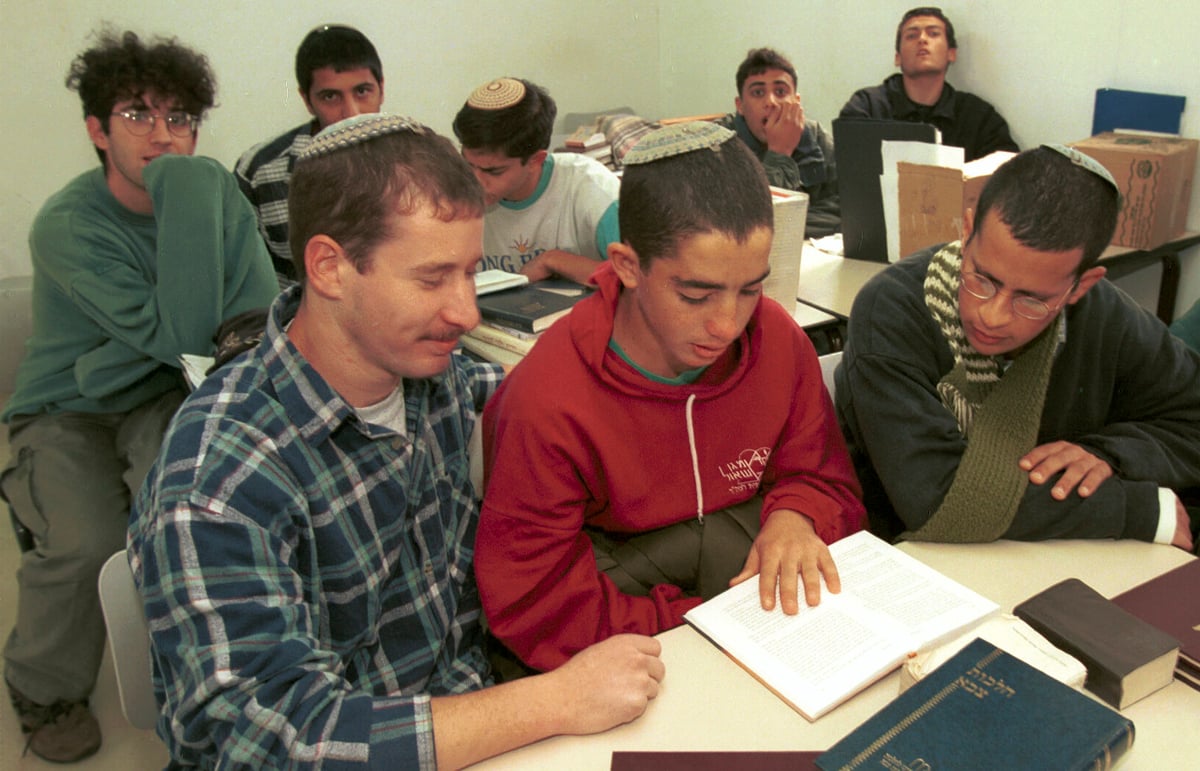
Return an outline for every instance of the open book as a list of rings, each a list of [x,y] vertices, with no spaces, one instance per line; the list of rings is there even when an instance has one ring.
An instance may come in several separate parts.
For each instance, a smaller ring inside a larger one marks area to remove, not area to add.
[[[490,269],[477,272],[475,276],[476,292],[477,296],[516,287],[527,285],[529,281],[528,277],[522,274],[509,272],[499,269]]]
[[[833,595],[824,586],[818,607],[804,606],[795,617],[760,608],[757,579],[747,580],[686,613],[685,620],[726,652],[745,669],[806,718],[812,721],[900,665],[909,653],[942,642],[962,632],[999,610],[997,605],[864,530],[829,546],[841,579],[842,591]]]

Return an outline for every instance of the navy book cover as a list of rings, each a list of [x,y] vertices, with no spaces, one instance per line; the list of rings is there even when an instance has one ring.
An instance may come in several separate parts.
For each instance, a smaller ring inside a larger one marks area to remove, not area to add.
[[[816,764],[822,769],[924,769],[928,771],[951,769],[1042,769],[1064,771],[1071,769],[1110,768],[1134,744],[1133,722],[1090,697],[1054,679],[978,637],[972,643],[897,698],[819,757]]]

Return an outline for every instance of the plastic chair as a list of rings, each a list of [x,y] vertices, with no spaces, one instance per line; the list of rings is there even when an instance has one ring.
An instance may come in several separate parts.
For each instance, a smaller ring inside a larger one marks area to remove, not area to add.
[[[1151,93],[1102,88],[1096,90],[1092,131],[1093,135],[1116,129],[1131,129],[1176,134],[1180,133],[1181,119],[1186,101],[1186,97]]]
[[[825,355],[819,356],[818,360],[821,368],[823,380],[832,400],[835,395],[835,390],[834,373],[842,358],[843,351],[837,351]]]
[[[126,550],[121,550],[107,560],[100,571],[98,586],[102,610],[106,624],[108,641],[113,660],[122,711],[129,723],[139,729],[153,729],[157,723],[159,710],[153,691],[149,632],[142,601],[128,564]]]

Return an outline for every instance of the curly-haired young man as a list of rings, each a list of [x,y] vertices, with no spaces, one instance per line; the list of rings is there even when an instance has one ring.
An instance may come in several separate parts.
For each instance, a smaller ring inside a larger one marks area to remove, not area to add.
[[[171,39],[142,40],[134,33],[103,32],[96,45],[75,58],[65,83],[80,94],[87,131],[102,164],[80,175],[47,201],[32,224],[30,243],[34,276],[33,329],[3,420],[8,423],[12,459],[0,477],[0,490],[18,519],[33,535],[35,547],[21,555],[17,620],[5,649],[5,680],[32,752],[46,759],[66,763],[94,754],[100,744],[100,730],[87,705],[103,653],[105,632],[96,589],[97,574],[105,559],[124,546],[131,500],[153,460],[165,428],[183,395],[179,354],[211,354],[215,329],[228,317],[269,304],[277,286],[251,210],[230,173],[212,159],[193,158],[199,123],[214,101],[216,82],[205,57]]]

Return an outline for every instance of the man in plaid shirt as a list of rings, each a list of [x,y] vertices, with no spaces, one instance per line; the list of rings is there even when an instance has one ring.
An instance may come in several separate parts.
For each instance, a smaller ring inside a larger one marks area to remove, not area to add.
[[[657,640],[634,635],[615,637],[588,649],[557,671],[491,687],[472,563],[478,508],[468,469],[467,445],[475,420],[503,374],[495,365],[470,363],[454,351],[458,337],[478,323],[473,277],[481,250],[483,196],[469,168],[447,140],[404,118],[372,114],[337,123],[318,135],[297,164],[290,195],[293,245],[302,281],[274,302],[263,343],[207,379],[182,406],[136,504],[130,529],[130,559],[150,624],[156,691],[162,710],[158,728],[177,766],[335,767],[455,768],[557,733],[593,733],[636,718],[656,694],[663,672]]]

